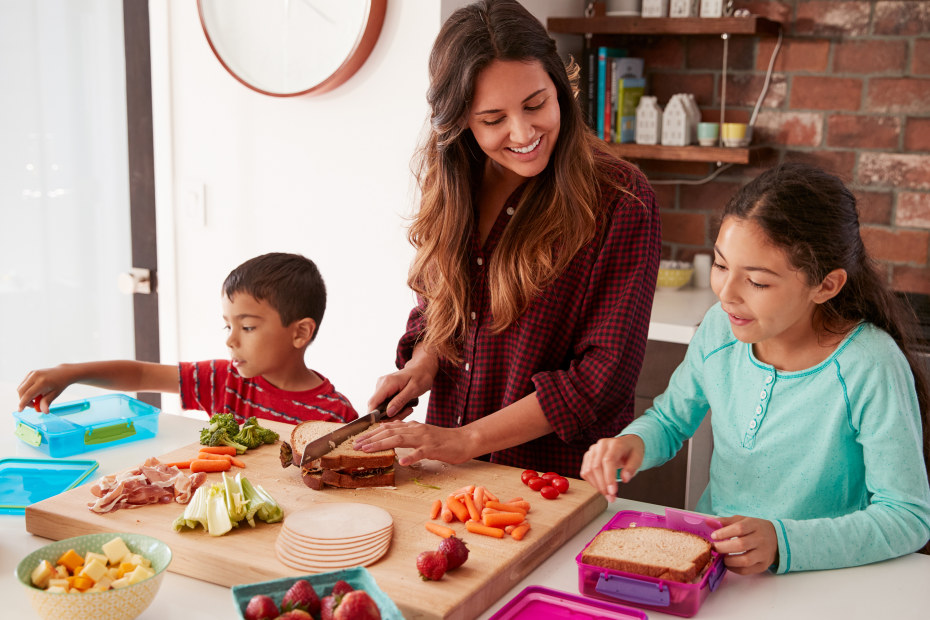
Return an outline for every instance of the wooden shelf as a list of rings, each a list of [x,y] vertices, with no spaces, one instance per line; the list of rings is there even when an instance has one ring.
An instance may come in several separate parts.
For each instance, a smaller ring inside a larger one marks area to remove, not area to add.
[[[619,156],[625,159],[635,159],[716,163],[749,164],[751,155],[758,155],[765,149],[761,146],[741,148],[729,147],[681,146],[647,145],[631,143],[609,143],[610,148]]]
[[[547,19],[547,29],[551,32],[570,34],[632,35],[777,35],[780,27],[779,23],[760,16],[712,18],[654,18],[595,16],[590,18],[582,17],[551,17]]]

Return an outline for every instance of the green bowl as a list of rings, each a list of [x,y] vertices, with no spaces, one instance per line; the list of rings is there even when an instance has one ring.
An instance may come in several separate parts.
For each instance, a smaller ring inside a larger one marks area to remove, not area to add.
[[[172,559],[172,552],[167,544],[151,536],[129,533],[100,533],[69,538],[49,544],[29,554],[20,562],[15,571],[17,580],[22,584],[39,617],[49,620],[128,620],[138,617],[150,604],[158,590],[166,570]],[[149,560],[155,575],[138,583],[119,589],[112,589],[101,592],[69,593],[50,592],[34,587],[31,583],[31,572],[44,559],[54,564],[61,555],[72,548],[82,556],[88,551],[102,553],[102,545],[117,537],[121,537],[131,551],[141,555]]]

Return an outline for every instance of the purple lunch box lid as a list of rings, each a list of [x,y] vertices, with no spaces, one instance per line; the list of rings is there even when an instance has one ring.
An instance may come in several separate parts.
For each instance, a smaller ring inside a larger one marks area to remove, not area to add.
[[[570,617],[587,618],[593,620],[603,619],[620,620],[632,619],[647,620],[647,614],[640,610],[564,592],[540,586],[528,586],[492,616],[490,620],[538,620],[561,619]]]

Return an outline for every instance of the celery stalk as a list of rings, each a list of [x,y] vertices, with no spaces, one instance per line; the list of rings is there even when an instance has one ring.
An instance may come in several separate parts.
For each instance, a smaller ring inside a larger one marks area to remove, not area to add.
[[[220,536],[230,531],[233,525],[226,505],[225,490],[223,484],[214,484],[209,490],[207,498],[207,527],[208,533],[212,536]]]

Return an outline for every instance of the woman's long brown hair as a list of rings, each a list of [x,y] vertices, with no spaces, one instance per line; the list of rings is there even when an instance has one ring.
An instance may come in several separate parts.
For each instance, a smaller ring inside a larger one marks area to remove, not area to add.
[[[573,61],[567,68],[557,53],[555,43],[538,20],[513,0],[482,0],[454,12],[444,24],[434,44],[429,61],[430,86],[427,97],[431,109],[430,130],[418,152],[417,176],[421,196],[419,209],[407,234],[416,251],[407,284],[425,301],[426,332],[420,341],[443,358],[458,362],[470,303],[468,251],[475,225],[474,200],[486,157],[465,124],[475,81],[480,71],[496,60],[540,62],[555,85],[561,113],[561,127],[550,162],[544,171],[529,181],[522,194],[517,209],[489,263],[492,330],[498,333],[514,323],[537,295],[561,273],[578,251],[595,237],[602,214],[598,212],[599,182],[611,178],[602,169],[608,159],[615,165],[628,165],[606,154],[605,146],[587,127],[577,101],[578,67]]]

